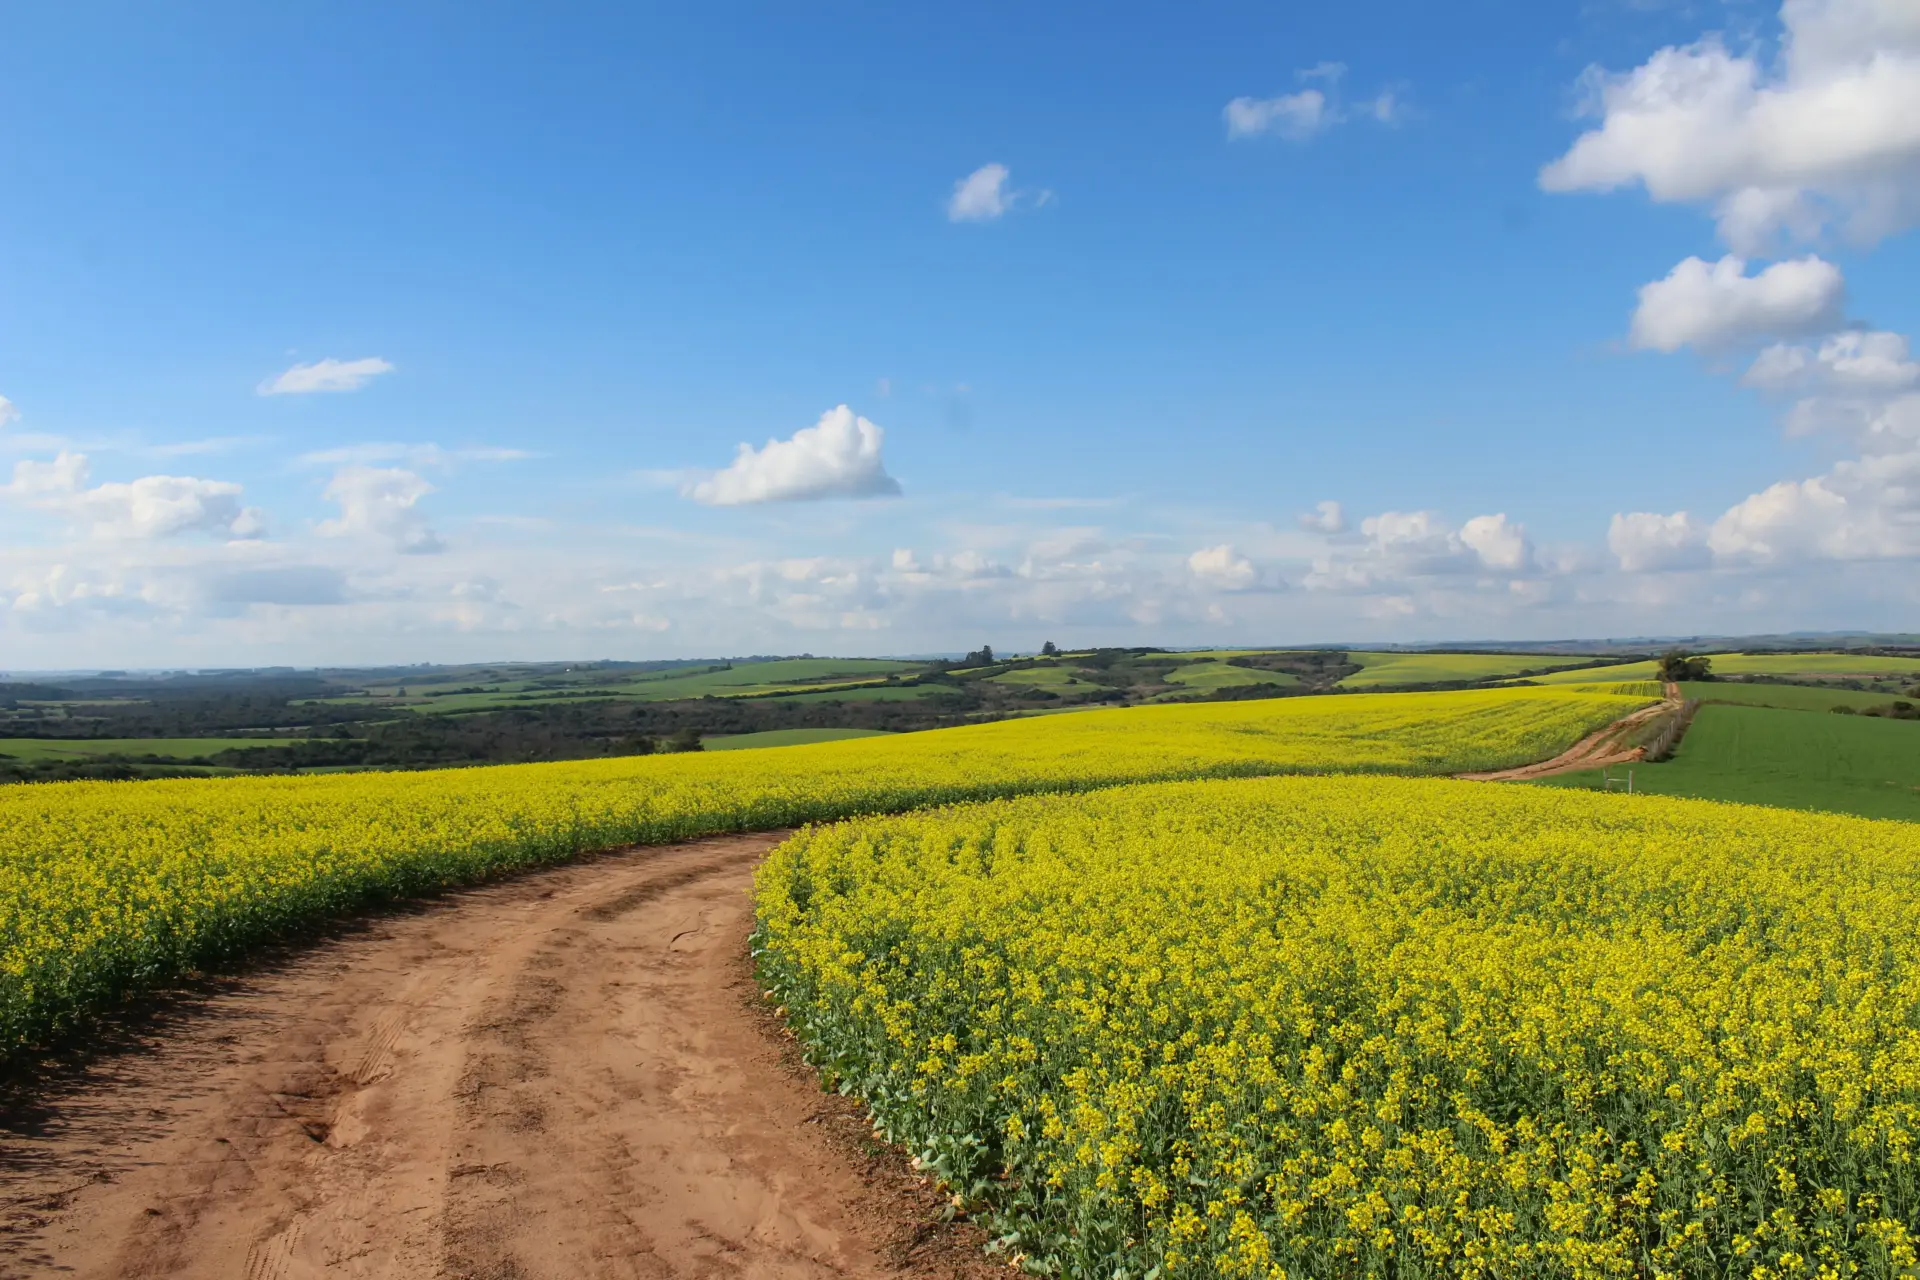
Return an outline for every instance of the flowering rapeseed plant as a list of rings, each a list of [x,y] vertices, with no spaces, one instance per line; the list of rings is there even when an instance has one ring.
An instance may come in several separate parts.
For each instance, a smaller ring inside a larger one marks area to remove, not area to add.
[[[1078,1277],[1914,1277],[1920,1210],[1920,826],[1743,806],[1427,779],[1300,777],[1125,787],[1092,795],[1022,798],[805,830],[779,848],[758,874],[759,971],[818,1065],[990,1221],[1028,1270]]]

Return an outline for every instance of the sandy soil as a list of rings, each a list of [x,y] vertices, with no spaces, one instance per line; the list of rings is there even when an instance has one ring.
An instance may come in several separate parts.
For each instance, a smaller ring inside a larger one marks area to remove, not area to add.
[[[1677,684],[1667,683],[1663,686],[1667,700],[1634,712],[1588,735],[1566,751],[1548,760],[1505,770],[1454,775],[1460,779],[1481,781],[1526,780],[1568,772],[1636,762],[1645,757],[1645,748],[1627,745],[1627,735],[1635,728],[1656,717],[1673,712],[1679,706],[1681,695]]]
[[[0,1102],[0,1276],[207,1277],[282,1280],[316,1277],[577,1278],[987,1276],[976,1229],[941,1225],[939,1199],[890,1152],[875,1146],[854,1105],[821,1092],[756,996],[745,960],[751,870],[779,835],[753,835],[609,854],[380,914],[119,1019],[77,1060],[49,1062]]]

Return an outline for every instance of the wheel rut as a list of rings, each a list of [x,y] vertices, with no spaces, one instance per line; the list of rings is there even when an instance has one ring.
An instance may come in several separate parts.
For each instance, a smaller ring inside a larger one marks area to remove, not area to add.
[[[928,1223],[929,1194],[870,1150],[864,1155],[821,1118],[858,1121],[841,1099],[824,1099],[758,1005],[745,959],[752,869],[780,837],[770,833],[614,852],[378,915],[169,1004],[110,1049],[16,1090],[0,1116],[0,1277],[439,1277],[501,1280],[577,1278],[986,1276],[975,1242]]]

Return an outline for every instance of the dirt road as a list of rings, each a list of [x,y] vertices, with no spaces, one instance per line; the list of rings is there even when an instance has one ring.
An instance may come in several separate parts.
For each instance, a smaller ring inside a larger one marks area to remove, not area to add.
[[[975,1240],[931,1222],[931,1194],[891,1156],[861,1151],[866,1130],[850,1105],[819,1093],[758,1006],[744,959],[751,869],[778,837],[765,834],[619,852],[383,914],[172,1003],[121,1037],[132,1042],[39,1080],[0,1117],[0,1276],[299,1278],[788,1278],[987,1275]]]
[[[1643,759],[1646,753],[1643,747],[1630,745],[1630,732],[1650,720],[1676,710],[1680,702],[1679,686],[1669,683],[1664,685],[1665,701],[1638,710],[1586,736],[1570,748],[1551,759],[1504,770],[1454,775],[1459,779],[1482,781],[1526,780],[1575,771],[1629,763]]]

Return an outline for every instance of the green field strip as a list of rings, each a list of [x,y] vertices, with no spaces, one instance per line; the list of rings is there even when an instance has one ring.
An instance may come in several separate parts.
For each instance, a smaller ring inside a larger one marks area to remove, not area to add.
[[[907,701],[919,698],[936,696],[949,691],[939,684],[924,685],[884,685],[851,687],[840,690],[790,693],[781,695],[782,702],[873,701]]]
[[[1701,706],[1673,761],[1633,766],[1635,790],[1649,793],[1853,814],[1864,817],[1920,820],[1920,722],[1754,706],[1709,704]],[[1599,789],[1602,771],[1581,771],[1538,780],[1540,785]],[[1624,777],[1625,767],[1614,767],[1612,774]]]
[[[1836,706],[1845,706],[1857,710],[1888,705],[1898,694],[1801,685],[1722,682],[1686,682],[1681,685],[1684,697],[1710,702],[1727,703],[1826,713]]]
[[[1920,658],[1895,657],[1836,653],[1810,653],[1806,654],[1712,654],[1712,672],[1723,675],[1755,675],[1810,676],[1833,678],[1869,678],[1889,676],[1904,676],[1920,679]]]
[[[246,737],[242,738],[136,738],[129,739],[27,738],[0,738],[0,755],[31,761],[73,759],[103,755],[156,756],[177,759],[199,759],[230,749],[288,745],[305,739],[289,738]]]
[[[1205,660],[1167,672],[1166,682],[1197,692],[1255,685],[1275,685],[1298,688],[1302,681],[1292,673],[1234,666],[1224,660]]]
[[[1349,689],[1468,680],[1492,679],[1516,675],[1523,671],[1550,671],[1589,664],[1592,658],[1565,655],[1420,653],[1349,651],[1347,659],[1364,669],[1338,682],[1338,687]]]
[[[1004,672],[983,678],[990,683],[1025,688],[1033,688],[1064,695],[1089,693],[1108,687],[1083,678],[1077,668],[1069,666],[1042,665],[1035,667]]]
[[[1530,682],[1543,685],[1558,685],[1659,680],[1659,663],[1651,660],[1616,665],[1557,671],[1529,677]]]

